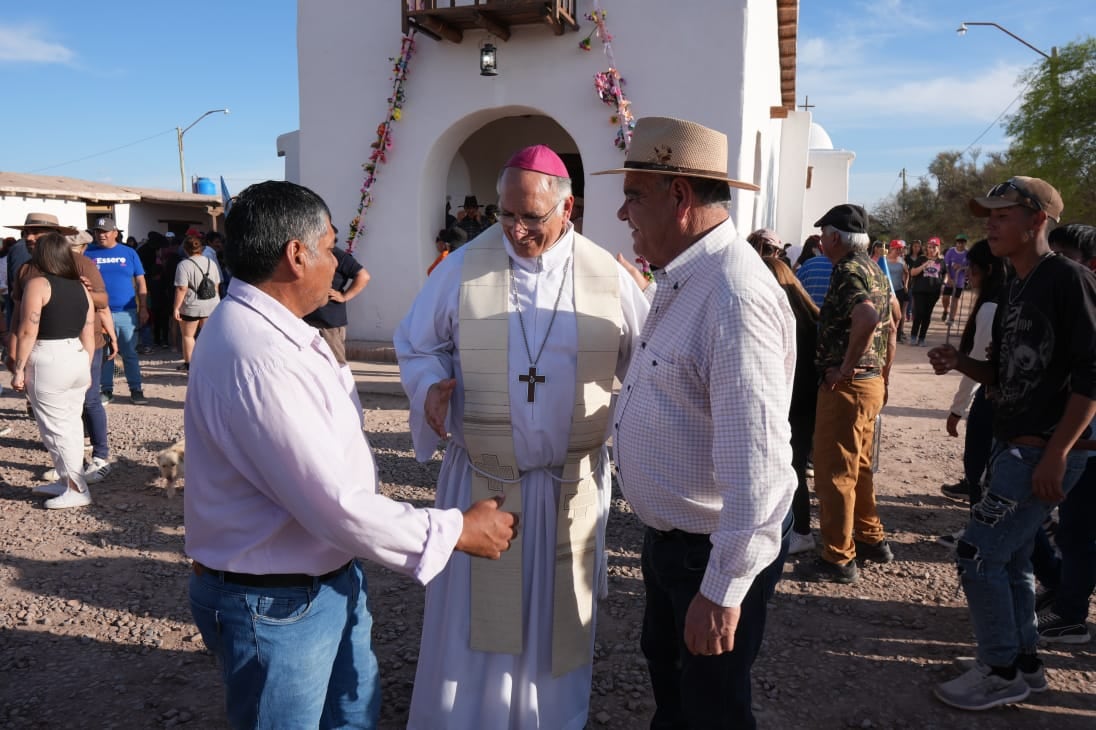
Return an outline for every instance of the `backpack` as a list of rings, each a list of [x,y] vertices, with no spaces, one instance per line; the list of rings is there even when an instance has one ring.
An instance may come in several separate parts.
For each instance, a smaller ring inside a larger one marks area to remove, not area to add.
[[[203,300],[214,299],[217,295],[217,288],[208,275],[212,262],[208,260],[206,269],[202,274],[202,278],[195,290],[198,299]]]

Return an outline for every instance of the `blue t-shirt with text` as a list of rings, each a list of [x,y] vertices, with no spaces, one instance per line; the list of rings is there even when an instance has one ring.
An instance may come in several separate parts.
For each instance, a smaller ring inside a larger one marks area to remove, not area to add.
[[[111,248],[107,248],[96,245],[89,246],[85,255],[95,262],[104,280],[108,296],[110,310],[114,313],[137,308],[134,276],[144,276],[145,272],[137,252],[125,244],[118,244]]]

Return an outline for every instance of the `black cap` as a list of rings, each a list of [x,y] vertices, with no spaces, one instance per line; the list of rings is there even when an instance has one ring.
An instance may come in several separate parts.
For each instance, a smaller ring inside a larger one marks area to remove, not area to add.
[[[463,208],[477,208],[479,207],[477,199],[475,195],[467,195],[465,198]]]
[[[863,207],[847,203],[832,207],[824,216],[814,223],[815,227],[821,228],[827,226],[831,226],[836,229],[848,233],[867,233],[867,226],[868,216]]]
[[[113,218],[108,216],[104,216],[96,219],[89,230],[98,230],[109,231],[118,230],[115,222]]]

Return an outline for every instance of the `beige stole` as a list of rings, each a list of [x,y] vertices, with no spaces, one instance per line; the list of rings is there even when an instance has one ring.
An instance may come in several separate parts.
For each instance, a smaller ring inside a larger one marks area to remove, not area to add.
[[[599,499],[594,475],[605,438],[622,323],[617,264],[611,255],[586,238],[575,233],[572,278],[578,338],[575,400],[558,504],[552,657],[553,676],[560,676],[590,662]],[[509,373],[508,344],[510,329],[510,277],[508,256],[501,231],[497,225],[466,246],[460,295],[460,350],[464,396],[463,433],[473,470],[471,500],[505,495],[504,510],[521,514],[521,486],[514,453],[509,398],[510,379],[524,373]],[[518,536],[499,561],[471,559],[471,649],[519,655],[523,651],[522,558],[523,525],[519,523]]]

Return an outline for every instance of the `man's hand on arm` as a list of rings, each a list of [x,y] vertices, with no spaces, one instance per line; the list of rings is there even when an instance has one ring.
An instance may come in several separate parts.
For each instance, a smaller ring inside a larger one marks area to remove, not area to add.
[[[502,510],[503,497],[482,500],[473,504],[464,514],[462,530],[454,549],[473,556],[499,560],[501,553],[509,549],[511,542],[517,534],[518,516]]]
[[[446,430],[446,421],[450,399],[456,387],[456,380],[451,378],[436,383],[430,386],[425,399],[424,410],[427,423],[442,439],[450,437]]]
[[[733,651],[735,631],[739,620],[741,611],[740,607],[722,607],[698,592],[691,602],[686,614],[684,630],[684,640],[687,648],[693,655],[714,656]]]

